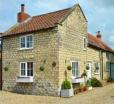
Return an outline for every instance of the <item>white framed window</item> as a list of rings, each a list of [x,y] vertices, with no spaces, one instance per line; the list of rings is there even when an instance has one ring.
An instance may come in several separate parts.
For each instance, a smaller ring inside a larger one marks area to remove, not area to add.
[[[80,75],[79,62],[77,61],[73,61],[71,62],[72,70],[72,76],[73,78],[77,78],[81,76]]]
[[[83,49],[85,50],[87,46],[87,38],[85,37],[83,37]]]
[[[110,53],[106,52],[106,57],[109,62],[110,59]]]
[[[29,49],[33,48],[33,35],[27,35],[25,36],[21,36],[20,39],[20,49]]]
[[[99,74],[100,72],[100,67],[98,62],[97,62],[93,65],[95,65],[95,72],[94,70],[95,74]]]
[[[20,77],[24,77],[33,76],[33,62],[20,62]]]
[[[107,61],[106,64],[106,72],[109,72],[111,67],[111,63]]]

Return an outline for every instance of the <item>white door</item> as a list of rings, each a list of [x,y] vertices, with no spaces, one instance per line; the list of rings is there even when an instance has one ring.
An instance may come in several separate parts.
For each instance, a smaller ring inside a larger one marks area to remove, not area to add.
[[[87,79],[88,81],[91,77],[91,73],[92,67],[91,63],[87,63],[87,67],[89,68],[86,68],[87,75]]]

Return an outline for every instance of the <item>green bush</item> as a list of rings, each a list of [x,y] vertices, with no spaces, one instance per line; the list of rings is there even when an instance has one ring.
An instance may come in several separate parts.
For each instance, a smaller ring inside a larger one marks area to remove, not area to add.
[[[112,82],[112,78],[110,77],[109,77],[105,80],[108,82]]]
[[[67,69],[70,70],[73,68],[69,65],[68,67],[67,65]]]
[[[6,67],[5,66],[4,71],[8,71],[9,69],[10,68]]]
[[[40,66],[39,70],[40,68],[40,71],[44,71],[45,67],[44,69],[44,66]]]
[[[93,78],[90,79],[91,83],[91,86],[94,87],[102,87],[102,83],[97,79],[93,77]]]
[[[71,89],[71,85],[70,80],[69,82],[66,78],[64,82],[63,80],[62,87],[62,89]]]
[[[85,69],[81,76],[82,77],[87,77],[87,73]]]

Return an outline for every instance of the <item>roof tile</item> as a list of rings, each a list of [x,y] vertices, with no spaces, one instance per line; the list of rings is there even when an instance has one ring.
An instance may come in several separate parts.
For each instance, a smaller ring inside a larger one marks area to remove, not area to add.
[[[88,41],[89,45],[94,46],[94,47],[99,48],[103,50],[108,51],[114,53],[114,50],[113,50],[105,43],[100,39],[99,39],[91,34],[89,32],[88,34]]]
[[[45,29],[53,27],[55,27],[59,21],[60,20],[67,14],[68,14],[71,8],[66,9],[62,10],[61,10],[54,12],[49,13],[37,16],[34,16],[25,21],[21,23],[19,23],[15,26],[12,28],[8,30],[10,31],[5,32],[3,36],[7,36],[17,34],[23,33],[36,31],[38,30]]]

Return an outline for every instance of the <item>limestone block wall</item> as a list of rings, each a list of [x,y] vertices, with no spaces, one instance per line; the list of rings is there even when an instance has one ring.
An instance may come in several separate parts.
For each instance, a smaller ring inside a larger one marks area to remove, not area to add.
[[[57,31],[53,30],[49,30],[47,31],[42,31],[35,33],[33,33],[34,40],[34,44],[33,49],[27,50],[20,50],[19,47],[20,42],[19,41],[19,36],[4,37],[3,40],[3,53],[2,57],[4,61],[3,62],[3,90],[20,92],[21,93],[37,94],[48,95],[57,95],[59,79],[59,72],[58,68],[59,68],[58,45],[58,38]],[[20,71],[20,62],[24,62],[22,61],[32,61],[33,63],[33,68],[34,82],[31,84],[22,84],[16,83],[16,80],[19,75]],[[43,65],[43,63],[45,68],[44,72],[41,72],[39,69],[40,66]],[[51,63],[56,62],[56,67],[53,67]],[[6,67],[8,67],[8,71],[4,71],[5,66]]]
[[[110,71],[106,71],[106,62],[108,62],[106,55],[106,52],[103,52],[103,78],[105,81],[108,77],[109,79],[110,73]],[[111,53],[110,52],[110,54],[111,54]],[[111,61],[111,60],[110,59],[110,61]]]
[[[83,44],[83,37],[88,37],[86,36],[87,32],[87,22],[84,17],[84,16],[81,11],[79,7],[77,6],[67,18],[62,24],[63,25],[59,25],[58,28],[59,32],[58,30],[60,36],[59,47],[59,85],[61,88],[61,85],[65,78],[65,77],[64,73],[66,69],[67,71],[67,76],[68,80],[72,81],[71,80],[72,76],[72,71],[68,71],[67,68],[68,65],[71,65],[71,61],[78,61],[79,63],[80,77],[83,72],[85,68],[86,56],[86,48],[84,51]]]
[[[101,51],[96,49],[89,47],[87,49],[87,62],[90,62],[92,66],[92,77],[95,77],[100,80],[100,71],[99,69],[99,74],[95,74],[95,63],[98,62],[99,63],[99,67],[101,70],[100,66],[100,62],[99,53]]]

